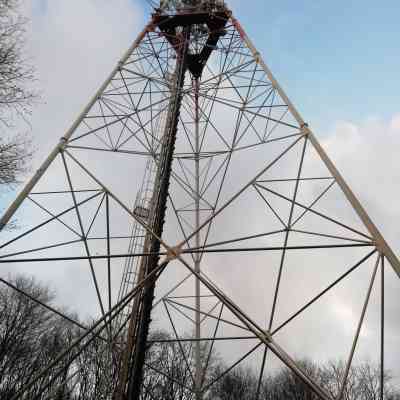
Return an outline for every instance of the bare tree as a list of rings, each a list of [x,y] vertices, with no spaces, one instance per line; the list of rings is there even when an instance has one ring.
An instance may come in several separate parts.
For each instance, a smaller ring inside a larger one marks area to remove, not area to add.
[[[380,366],[367,361],[351,366],[349,372],[347,382],[344,389],[343,400],[376,400],[380,399]],[[340,392],[345,369],[345,364],[341,361],[331,361],[318,368],[321,385],[336,398]],[[384,399],[394,399],[399,396],[399,392],[392,383],[393,379],[389,371],[385,371],[383,377]]]
[[[17,277],[11,281],[19,292],[3,285],[0,288],[0,398],[6,400],[11,398],[34,377],[37,372],[42,370],[54,360],[69,344],[75,334],[71,324],[45,308],[39,303],[48,304],[53,300],[53,295],[48,287],[41,285],[31,278]],[[61,369],[55,367],[49,374],[36,381],[35,384],[23,398],[32,399],[47,385]],[[57,391],[64,381],[62,376],[50,386],[46,393]],[[28,294],[30,298],[24,294]]]
[[[23,400],[73,400],[112,399],[118,375],[118,362],[114,368],[113,348],[107,336],[88,337],[88,346],[76,347],[61,362],[59,358],[83,332],[76,316],[64,317],[50,310],[54,295],[50,289],[29,278],[19,277],[12,280],[15,291],[4,285],[0,285],[0,399],[9,400],[17,394]],[[194,355],[192,342],[176,342],[167,332],[153,332],[148,345],[141,400],[194,400],[193,383]],[[221,358],[213,352],[211,358],[212,370],[206,381],[212,385],[204,394],[204,399],[215,400],[252,400],[257,399],[258,371],[238,366],[230,371]],[[289,369],[284,368],[266,377],[262,382],[259,400],[318,400],[317,396]],[[343,400],[380,400],[380,367],[370,362],[363,362],[350,367]],[[336,399],[340,392],[345,369],[343,361],[328,362],[320,365],[306,360],[299,362],[303,370]],[[386,371],[384,377],[384,400],[400,400],[400,391],[393,385],[394,379]],[[204,345],[203,354],[208,354],[209,349]],[[37,374],[45,370],[46,374]]]
[[[33,79],[33,69],[24,52],[26,19],[21,16],[18,9],[19,4],[19,0],[0,0],[0,121],[6,126],[11,125],[13,113],[16,113],[23,116],[30,112],[31,107],[36,95],[29,85]]]
[[[27,170],[32,155],[31,142],[26,135],[12,134],[11,129],[14,125],[15,116],[25,118],[29,114],[34,101],[37,96],[31,85],[34,78],[33,73],[33,67],[31,66],[24,50],[25,40],[25,30],[27,19],[21,16],[19,10],[20,0],[0,0],[0,185],[2,189],[11,187],[18,182],[21,177]],[[7,228],[12,228],[14,223],[10,223]]]
[[[16,136],[6,139],[0,137],[0,185],[4,187],[9,187],[17,183],[20,177],[27,171],[30,159],[31,159],[32,153],[30,149],[31,145],[30,141],[26,136],[16,135]]]
[[[228,400],[252,400],[256,398],[257,386],[257,379],[252,370],[244,368],[237,368],[224,375],[223,378],[218,380],[212,387],[209,394],[209,399]],[[228,368],[221,363],[215,370],[215,375],[220,376]]]
[[[194,399],[194,394],[186,388],[192,387],[192,369],[194,361],[193,346],[190,342],[179,343],[172,341],[172,337],[166,333],[161,331],[152,333],[150,340],[155,342],[148,347],[145,365],[145,371],[142,395],[142,400],[148,400],[152,399],[159,400],[190,400]]]
[[[279,400],[283,399],[294,400],[317,400],[320,398],[314,394],[305,383],[298,378],[291,370],[284,368],[275,374],[267,378],[264,382],[262,389],[263,395],[261,398],[267,400]],[[322,381],[320,367],[308,360],[303,360],[298,362],[298,363],[306,374],[321,384]]]
[[[318,400],[319,398],[289,369],[285,368],[265,378],[262,383],[259,400]],[[344,393],[342,400],[380,400],[380,368],[373,363],[365,361],[351,367],[349,373]],[[256,392],[258,384],[258,377],[255,371],[248,368],[237,368],[225,375],[211,390],[210,399],[228,400],[247,399],[252,400],[256,398]],[[311,377],[336,399],[340,391],[345,368],[345,364],[341,361],[332,361],[319,365],[308,360],[298,362],[307,375]],[[389,372],[385,371],[384,378],[384,400],[400,400],[400,393],[393,383],[393,379]],[[223,370],[223,363],[217,368]]]

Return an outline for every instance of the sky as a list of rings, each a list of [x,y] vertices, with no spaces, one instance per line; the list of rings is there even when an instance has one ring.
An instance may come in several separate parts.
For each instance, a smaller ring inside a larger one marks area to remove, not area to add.
[[[287,0],[276,2],[251,1],[251,8],[244,2],[238,1],[232,6],[256,44],[262,51],[264,56],[300,110],[311,124],[321,130],[339,120],[348,119],[355,122],[360,122],[371,116],[388,118],[397,111],[399,83],[397,76],[400,56],[397,50],[398,42],[398,2],[387,0],[379,3],[372,1],[308,1],[292,2]]]
[[[400,218],[400,211],[397,200],[400,193],[400,172],[398,156],[400,145],[400,109],[399,105],[400,81],[397,76],[400,66],[398,19],[400,8],[398,2],[388,0],[378,3],[371,1],[301,1],[295,2],[287,0],[276,2],[256,1],[246,2],[234,0],[229,5],[286,92],[327,150],[396,253],[400,255],[400,236],[397,222]],[[150,12],[145,3],[132,0],[32,0],[24,5],[24,12],[30,20],[27,38],[27,53],[37,69],[37,86],[43,95],[34,109],[28,125],[20,126],[31,133],[36,150],[33,170],[57,142],[147,21]],[[337,303],[337,317],[354,319],[349,310]],[[2,207],[14,196],[13,191],[0,198]],[[66,292],[70,295],[75,291],[71,286]]]
[[[372,1],[300,2],[283,1],[277,2],[252,1],[251,9],[245,2],[234,0],[230,5],[283,88],[318,137],[337,148],[329,153],[394,247],[399,248],[398,232],[391,222],[394,215],[399,215],[395,202],[399,170],[395,168],[396,150],[393,144],[398,142],[400,80],[398,76],[399,65],[397,16],[400,7],[397,2],[388,0],[378,3]],[[69,1],[40,1],[26,2],[26,14],[31,19],[27,50],[37,70],[37,84],[42,93],[41,101],[34,111],[27,130],[31,130],[36,148],[36,164],[45,156],[67,128],[142,27],[149,16],[148,3],[131,0],[119,0],[111,4],[105,0]],[[10,194],[3,197],[3,202],[12,198]],[[373,159],[375,168],[370,168]]]

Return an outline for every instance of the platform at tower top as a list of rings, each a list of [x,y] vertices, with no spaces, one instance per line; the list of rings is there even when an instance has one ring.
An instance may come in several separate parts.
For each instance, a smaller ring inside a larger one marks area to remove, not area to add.
[[[226,8],[226,3],[222,0],[160,0],[160,5],[158,11],[163,13],[178,12],[184,12],[193,11],[206,10],[210,11],[224,9]]]

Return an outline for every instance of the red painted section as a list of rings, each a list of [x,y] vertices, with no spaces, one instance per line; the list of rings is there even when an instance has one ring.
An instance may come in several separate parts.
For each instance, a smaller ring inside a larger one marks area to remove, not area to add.
[[[239,33],[242,39],[245,39],[246,35],[241,25],[238,20],[236,20],[233,16],[232,19],[233,24]]]

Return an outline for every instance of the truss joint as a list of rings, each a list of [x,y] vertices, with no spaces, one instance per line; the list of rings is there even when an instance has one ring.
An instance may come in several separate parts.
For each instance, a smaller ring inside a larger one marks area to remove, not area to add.
[[[270,331],[262,331],[264,339],[266,342],[271,343],[272,341],[272,335]]]
[[[378,239],[374,239],[372,243],[375,245],[376,249],[380,255],[381,257],[385,256],[386,250],[385,245],[382,241]]]
[[[305,122],[301,125],[301,130],[304,135],[308,136],[311,132],[309,128],[309,124]]]
[[[62,152],[64,151],[68,143],[67,137],[66,139],[64,136],[60,138],[60,141],[58,147],[59,147],[59,151]]]
[[[175,260],[180,257],[183,252],[182,246],[181,245],[177,245],[179,246],[172,247],[167,250],[166,261],[170,262],[171,261]]]

